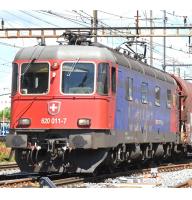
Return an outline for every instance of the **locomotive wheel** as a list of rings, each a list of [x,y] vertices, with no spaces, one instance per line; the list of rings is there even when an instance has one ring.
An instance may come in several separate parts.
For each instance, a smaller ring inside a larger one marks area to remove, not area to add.
[[[17,164],[22,172],[33,172],[33,168],[28,161],[28,152],[27,150],[17,149],[15,151],[15,159]]]

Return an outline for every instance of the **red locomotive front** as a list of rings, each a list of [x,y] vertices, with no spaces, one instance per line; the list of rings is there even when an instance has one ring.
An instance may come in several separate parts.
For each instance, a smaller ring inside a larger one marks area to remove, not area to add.
[[[109,75],[110,63],[105,61],[81,60],[56,60],[19,60],[15,62],[14,66],[16,74],[18,69],[18,76],[19,84],[17,93],[13,96],[12,107],[12,113],[11,128],[46,129],[79,129],[83,128],[100,129],[108,129],[112,128],[110,109],[112,109],[112,102],[109,85]],[[18,81],[14,79],[13,83]],[[16,75],[12,77],[16,79]],[[104,86],[103,82],[106,82]]]
[[[81,171],[93,171],[91,162],[85,167],[80,167],[85,162],[79,161],[75,158],[82,155],[81,149],[99,149],[99,151],[86,151],[90,160],[93,159],[93,163],[99,163],[106,156],[106,149],[101,150],[105,145],[112,146],[111,140],[107,140],[110,134],[110,129],[113,129],[114,125],[116,78],[116,67],[114,59],[111,53],[106,48],[102,48],[89,46],[72,46],[41,46],[24,48],[18,52],[13,63],[12,98],[11,129],[12,133],[7,138],[7,144],[16,150],[16,160],[22,170],[33,171],[64,171],[69,162],[64,156],[70,152],[70,162],[73,162],[73,166],[78,166]],[[53,162],[53,157],[60,160],[60,164],[57,166],[50,164],[48,166],[55,169],[43,169],[47,166],[46,162]],[[28,156],[31,158],[29,162],[27,160]]]

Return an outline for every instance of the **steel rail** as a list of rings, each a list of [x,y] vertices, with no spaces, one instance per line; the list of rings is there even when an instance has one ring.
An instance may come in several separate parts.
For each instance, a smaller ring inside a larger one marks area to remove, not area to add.
[[[192,179],[190,179],[185,182],[177,185],[173,188],[192,188]]]
[[[168,172],[177,171],[185,169],[192,169],[192,163],[186,163],[184,164],[168,165],[156,167],[159,173],[160,172]],[[147,168],[149,169],[144,169],[139,173],[141,173],[145,174],[150,173],[151,169],[152,168]]]
[[[18,165],[15,163],[9,163],[5,164],[0,164],[0,170],[10,169],[14,168],[18,168]]]
[[[38,186],[37,178],[33,178],[35,177],[31,178],[24,178],[13,180],[8,180],[0,181],[0,188],[16,188],[31,187]]]
[[[53,182],[58,188],[58,186],[69,185],[77,183],[84,183],[86,179],[87,178],[73,177],[69,177],[71,178],[67,178],[55,180]]]

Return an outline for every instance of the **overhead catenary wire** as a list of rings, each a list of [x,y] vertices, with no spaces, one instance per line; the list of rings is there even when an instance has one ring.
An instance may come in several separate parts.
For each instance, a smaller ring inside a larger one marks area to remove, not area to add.
[[[98,23],[98,27],[100,23],[100,27],[108,27],[110,31],[115,33],[118,32],[124,34],[125,34],[125,33],[119,30],[117,30],[114,28],[113,28],[107,24],[102,21],[101,19],[97,19]],[[81,10],[81,12],[85,14],[92,20],[93,20],[93,17],[89,14],[84,11]],[[120,40],[118,37],[117,40]],[[125,36],[126,38],[126,35]],[[122,40],[121,41],[122,43]]]
[[[74,11],[70,11],[69,13],[72,13],[70,16],[62,14],[59,14],[62,16],[54,16],[57,17],[62,18],[79,25],[81,26],[85,26],[89,25],[88,28],[90,25],[90,24],[92,17],[91,15],[87,13],[82,10],[78,11],[75,11],[77,15],[75,19],[74,13]],[[38,15],[31,14],[34,12],[52,17],[55,15],[51,14],[49,13],[51,12],[45,13],[45,11],[38,11],[38,10],[36,11],[29,12],[25,11],[21,11],[26,13],[23,14],[27,14],[27,15],[32,17],[32,18],[43,22],[44,19]],[[111,26],[99,19],[98,22],[101,27],[107,26],[109,31],[119,33],[123,33],[125,36],[126,39],[126,35],[124,32],[115,29],[111,30]],[[125,19],[135,20],[135,18],[133,17],[127,17],[119,15],[114,14],[109,12],[101,11],[99,9],[99,12],[103,12],[103,13],[108,15],[113,16],[120,19],[120,20]],[[167,48],[185,53],[186,52],[180,49],[177,49],[173,47],[166,46],[166,48]],[[146,20],[146,16],[144,14],[144,19],[140,18],[140,20]],[[162,46],[163,45],[155,43],[157,44],[157,48]],[[51,23],[51,19],[50,22],[51,24],[59,27],[59,26],[52,23]],[[20,19],[23,20],[23,19],[24,18],[19,16]],[[33,23],[37,24],[35,20]],[[9,46],[9,44],[4,44],[7,46]],[[16,47],[14,44],[12,47]],[[159,23],[161,22],[157,22],[155,23]],[[45,21],[44,23],[46,23]],[[116,40],[118,40],[117,38]],[[3,43],[2,45],[4,45]],[[20,48],[19,46],[18,48]],[[18,18],[18,15],[17,16]],[[157,19],[158,21],[158,18]]]
[[[91,16],[86,16],[82,14],[75,10],[72,11],[77,14],[78,14],[78,15],[83,22],[86,23],[87,23],[85,20],[85,19],[89,21],[90,21],[90,26],[92,23],[93,17]]]
[[[0,63],[1,66],[10,66],[11,62],[6,62],[8,63]]]
[[[3,14],[2,13],[2,12],[6,14],[6,11],[1,10],[0,13],[1,17],[4,21],[4,28],[11,28],[9,27],[13,28],[15,27],[11,24],[9,17]],[[14,22],[14,24],[19,24],[16,22]],[[10,27],[7,26],[8,24],[9,26]],[[8,13],[8,15],[9,15],[9,14]]]
[[[185,54],[189,54],[190,53],[181,49],[178,49],[174,47],[170,46],[166,46],[167,49],[169,49],[181,52]],[[164,47],[163,44],[157,43],[158,42],[153,42],[154,47],[155,46]],[[148,43],[146,44],[149,44],[149,41],[148,40],[144,40]]]
[[[45,17],[52,20],[49,21],[53,20],[56,27],[61,28],[59,27],[63,27],[63,25],[59,22],[61,21],[57,22],[59,21],[57,19],[60,17],[52,15],[49,13],[47,13],[41,10],[33,10],[33,12],[38,13],[36,14],[43,16],[41,17]],[[54,20],[55,17],[56,20]],[[59,25],[57,24],[59,23]]]
[[[84,24],[82,24],[82,21],[76,20],[65,16],[59,13],[53,12],[54,11],[49,11],[41,10],[41,12],[47,13],[51,15],[53,15],[57,17],[62,18],[73,23],[86,27],[90,27]]]
[[[6,18],[3,18],[4,22],[4,25],[2,29],[12,27],[10,28],[14,28],[14,26],[10,23],[9,22]],[[9,26],[10,27],[7,27],[7,23]]]
[[[21,48],[23,47],[13,44],[6,43],[4,42],[0,42],[0,45],[2,45],[15,48]]]
[[[4,62],[8,62],[10,61],[4,58],[0,57],[0,60],[3,60]]]
[[[130,19],[134,19],[136,18],[132,18],[119,15],[108,12],[100,10],[97,10],[100,12],[113,16],[120,18]]]
[[[174,50],[182,52],[181,51],[184,53],[188,53],[180,49],[178,49],[171,47],[166,46],[166,48],[168,48]],[[86,19],[87,18],[88,19],[93,17],[87,13],[83,11],[80,11],[87,15]],[[104,24],[106,27],[106,25],[111,28],[110,26],[102,22],[100,21],[102,20],[98,20],[98,23]],[[159,46],[163,47],[163,45],[158,43],[153,42],[153,44],[155,44]],[[145,12],[144,14],[146,15],[144,15],[147,20],[147,16]],[[158,20],[163,18],[156,18],[154,19],[158,19]],[[172,57],[168,57],[170,59],[174,59]],[[118,32],[122,33],[124,32],[120,31]],[[76,13],[81,14],[79,13],[75,11]],[[83,17],[85,17],[84,15]],[[159,51],[158,53],[160,53]]]
[[[182,63],[181,62],[176,60],[175,58],[169,56],[165,57],[170,60],[173,60],[178,63]],[[153,49],[154,52],[160,55],[162,55],[162,53],[156,49]],[[163,62],[161,58],[160,60]]]
[[[0,96],[6,96],[12,94],[10,93],[3,93],[5,94],[0,94]]]
[[[41,27],[41,25],[35,23],[26,19],[24,19],[24,18],[12,13],[12,12],[5,10],[7,11],[3,11],[9,14],[10,15],[15,16],[13,17],[17,18],[21,20],[26,24],[26,22],[28,26],[29,24],[31,24],[29,25],[34,24]]]
[[[189,53],[185,51],[184,51],[181,49],[177,49],[173,47],[170,47],[166,46],[166,48],[168,48],[172,50],[174,50],[185,53]],[[155,42],[152,43],[155,44],[159,46],[163,47],[163,45]],[[172,57],[168,57],[170,59],[174,59]],[[145,17],[147,18],[146,15]],[[160,53],[159,51],[158,53]],[[149,42],[148,41],[148,43],[149,43]]]
[[[21,12],[34,18],[40,21],[48,24],[56,27],[60,27],[61,26],[57,26],[57,25],[47,21],[36,16],[32,14],[27,11],[20,10],[20,12]]]
[[[182,23],[183,21],[182,25],[183,23],[184,25],[188,23],[186,22],[190,22],[189,18],[186,14],[182,15],[179,15],[175,13],[175,11],[172,12],[174,13],[172,13],[168,11],[166,11],[166,14],[173,16],[171,17],[176,17],[182,19]]]

